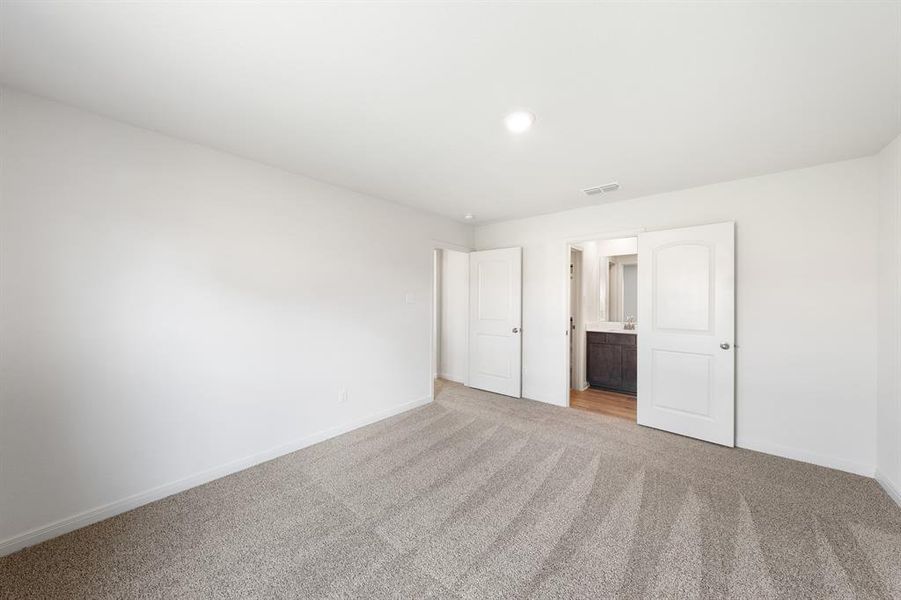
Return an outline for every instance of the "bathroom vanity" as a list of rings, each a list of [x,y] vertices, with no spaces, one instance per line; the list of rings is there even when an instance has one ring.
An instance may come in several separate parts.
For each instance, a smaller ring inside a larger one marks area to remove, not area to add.
[[[630,394],[635,394],[637,390],[637,336],[634,330],[619,330],[614,332],[608,331],[588,331],[586,347],[587,361],[587,378],[589,385]]]

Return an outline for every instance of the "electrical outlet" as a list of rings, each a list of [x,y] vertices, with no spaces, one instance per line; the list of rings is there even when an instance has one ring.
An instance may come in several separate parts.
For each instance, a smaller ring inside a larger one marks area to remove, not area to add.
[[[338,400],[339,403],[343,403],[346,402],[347,398],[347,389],[343,389],[339,391]]]

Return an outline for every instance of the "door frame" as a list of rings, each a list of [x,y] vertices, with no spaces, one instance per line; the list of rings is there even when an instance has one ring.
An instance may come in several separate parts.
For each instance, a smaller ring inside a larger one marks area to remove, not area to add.
[[[432,261],[432,284],[430,288],[430,327],[429,331],[430,347],[430,360],[428,368],[428,377],[429,401],[434,401],[434,382],[432,368],[438,358],[438,345],[440,341],[440,335],[437,310],[438,306],[437,302],[436,289],[440,290],[441,280],[436,287],[434,283],[439,275],[438,271],[439,267],[435,260],[435,253],[439,250],[451,250],[468,254],[474,252],[472,248],[453,243],[436,240],[431,240],[431,247],[429,251]],[[464,385],[469,386],[468,359],[468,340],[465,348],[467,353],[466,368],[464,375]]]
[[[560,263],[560,272],[564,290],[564,300],[560,317],[561,329],[566,337],[563,350],[565,355],[561,372],[561,389],[559,406],[570,407],[570,370],[571,366],[569,318],[571,301],[571,287],[569,275],[570,254],[574,245],[586,242],[622,238],[636,237],[641,233],[646,232],[645,228],[627,230],[607,231],[566,238],[560,243],[565,252]],[[640,401],[636,394],[637,402]]]
[[[578,254],[580,263],[582,261],[584,254],[582,249],[574,244],[569,244],[569,252],[571,269],[570,280],[570,292],[569,296],[570,306],[570,316],[574,305],[576,314],[571,329],[569,341],[570,351],[570,389],[576,389],[580,391],[586,390],[585,357],[585,344],[581,344],[574,340],[574,335],[582,335],[584,331],[583,306],[581,295],[573,302],[572,293],[573,283],[578,284],[577,289],[581,290],[583,282],[582,264],[577,265],[572,261],[573,254]],[[572,356],[578,357],[583,363],[581,367],[572,364]]]

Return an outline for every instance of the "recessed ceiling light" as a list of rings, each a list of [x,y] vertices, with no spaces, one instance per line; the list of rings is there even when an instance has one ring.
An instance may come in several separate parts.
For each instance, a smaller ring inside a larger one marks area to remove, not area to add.
[[[516,111],[506,115],[504,122],[509,131],[516,133],[522,133],[526,131],[531,127],[535,120],[535,116],[533,113],[526,111]]]
[[[467,213],[464,217],[463,216],[464,220],[470,221],[474,219],[474,215],[470,213]]]

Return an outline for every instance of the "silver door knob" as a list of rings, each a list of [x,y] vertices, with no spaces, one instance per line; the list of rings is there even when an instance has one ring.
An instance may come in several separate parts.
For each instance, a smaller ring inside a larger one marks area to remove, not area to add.
[[[515,334],[520,332],[519,328],[515,327],[512,330],[512,332]]]
[[[720,344],[720,348],[724,350],[728,350],[731,347],[729,343],[725,342],[724,342]]]

